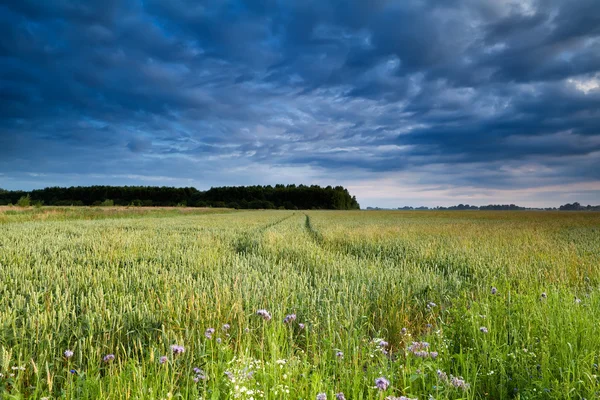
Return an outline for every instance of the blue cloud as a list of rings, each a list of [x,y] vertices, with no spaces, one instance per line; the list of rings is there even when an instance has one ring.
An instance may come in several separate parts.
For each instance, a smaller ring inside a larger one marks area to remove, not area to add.
[[[391,1],[381,0],[278,1],[94,0],[83,2],[13,0],[0,7],[0,186],[10,187],[101,182],[126,179],[171,184],[196,184],[199,188],[223,184],[298,182],[330,184],[334,181],[357,187],[382,179],[396,188],[444,184],[459,193],[486,192],[514,187],[526,190],[565,184],[600,185],[600,17],[596,0],[540,0],[489,2],[466,0]]]

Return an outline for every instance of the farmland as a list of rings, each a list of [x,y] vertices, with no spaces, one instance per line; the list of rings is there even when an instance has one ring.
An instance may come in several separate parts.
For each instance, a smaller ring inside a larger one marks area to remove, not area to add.
[[[600,212],[495,212],[473,211],[422,212],[178,210],[73,208],[18,211],[6,208],[0,214],[0,398],[128,399],[314,399],[322,393],[329,399],[380,399],[404,396],[421,399],[499,398],[596,398],[600,390]]]

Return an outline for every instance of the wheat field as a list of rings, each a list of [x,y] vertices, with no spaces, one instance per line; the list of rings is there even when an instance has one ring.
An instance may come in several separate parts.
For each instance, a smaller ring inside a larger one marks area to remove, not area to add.
[[[598,365],[600,361],[600,213],[587,212],[381,211],[305,211],[124,210],[62,208],[19,211],[7,208],[0,211],[0,399],[402,399],[534,399],[597,398],[600,393]]]

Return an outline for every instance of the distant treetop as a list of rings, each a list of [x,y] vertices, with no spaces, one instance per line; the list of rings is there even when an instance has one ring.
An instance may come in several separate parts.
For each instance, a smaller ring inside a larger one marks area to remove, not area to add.
[[[131,186],[50,187],[43,189],[28,191],[8,191],[0,189],[0,205],[15,204],[21,199],[28,198],[35,204],[53,205],[96,206],[123,205],[142,206],[178,206],[201,207],[223,207],[247,209],[324,209],[351,210],[360,208],[355,196],[351,196],[347,189],[341,186],[333,186],[322,187],[315,185],[279,185],[273,186],[255,186],[215,187],[205,191],[200,191],[192,187],[178,188],[173,187]]]

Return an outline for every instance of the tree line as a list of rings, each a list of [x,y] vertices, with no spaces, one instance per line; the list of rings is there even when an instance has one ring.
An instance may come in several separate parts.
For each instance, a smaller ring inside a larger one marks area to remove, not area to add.
[[[23,206],[32,205],[71,206],[177,206],[200,207],[224,207],[241,209],[327,209],[348,210],[360,208],[355,196],[351,196],[347,189],[341,186],[331,186],[323,187],[315,185],[279,185],[258,186],[214,187],[206,191],[200,191],[192,187],[178,188],[174,187],[136,186],[101,186],[51,187],[29,191],[11,191],[0,189],[0,205],[18,204]]]
[[[554,207],[540,208],[532,208],[524,207],[513,204],[495,204],[478,206],[466,204],[461,204],[452,206],[444,207],[443,206],[433,207],[422,206],[418,207],[407,206],[395,208],[395,210],[402,210],[406,211],[415,210],[480,210],[487,211],[485,210],[494,211],[505,210],[509,211],[524,210],[544,210],[549,211],[553,210],[568,211],[600,211],[600,205],[596,206],[589,205],[584,206],[577,202],[574,203],[562,205],[558,208]],[[367,207],[367,210],[385,210],[384,208],[372,207]]]

